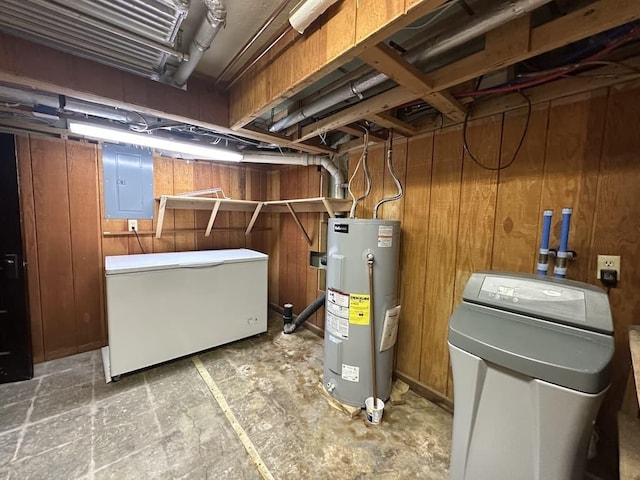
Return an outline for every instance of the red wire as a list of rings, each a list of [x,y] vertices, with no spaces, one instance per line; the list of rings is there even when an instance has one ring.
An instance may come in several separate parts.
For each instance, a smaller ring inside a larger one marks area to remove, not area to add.
[[[559,67],[556,72],[545,76],[517,84],[479,90],[463,92],[459,92],[454,95],[456,97],[476,96],[510,92],[527,88],[551,81],[566,75],[576,70],[582,66],[580,62],[568,67]],[[625,36],[613,42],[599,52],[581,61],[582,62],[589,62],[598,60],[623,44],[637,37],[640,33],[640,27],[635,27]]]

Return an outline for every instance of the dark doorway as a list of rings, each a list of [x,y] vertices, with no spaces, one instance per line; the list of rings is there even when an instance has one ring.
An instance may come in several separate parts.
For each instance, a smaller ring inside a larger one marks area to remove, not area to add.
[[[0,383],[4,383],[32,378],[33,373],[27,300],[25,270],[23,253],[15,140],[14,135],[0,134]]]

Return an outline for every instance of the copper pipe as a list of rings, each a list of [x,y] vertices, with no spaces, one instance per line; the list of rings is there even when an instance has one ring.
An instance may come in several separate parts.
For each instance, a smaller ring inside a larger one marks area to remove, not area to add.
[[[219,75],[215,83],[216,86],[222,82],[222,78],[253,45],[264,32],[283,11],[289,3],[289,0],[283,0],[279,6],[275,9],[259,29],[254,35],[232,59],[225,67]]]

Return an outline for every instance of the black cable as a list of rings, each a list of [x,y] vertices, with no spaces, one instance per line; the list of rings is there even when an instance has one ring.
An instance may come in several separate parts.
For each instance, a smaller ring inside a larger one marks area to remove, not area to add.
[[[140,238],[136,229],[132,229],[132,230],[134,233],[138,242],[139,246],[140,249],[143,254],[147,254],[146,253],[141,243],[141,242]]]
[[[464,149],[475,163],[482,168],[491,171],[500,171],[511,166],[517,157],[523,145],[529,126],[532,110],[532,104],[529,98],[523,92],[519,91],[520,95],[526,100],[528,107],[526,122],[520,140],[511,160],[505,165],[497,167],[490,167],[484,164],[471,152],[467,139],[467,131],[468,123],[471,113],[473,103],[468,105],[463,125],[463,143]]]

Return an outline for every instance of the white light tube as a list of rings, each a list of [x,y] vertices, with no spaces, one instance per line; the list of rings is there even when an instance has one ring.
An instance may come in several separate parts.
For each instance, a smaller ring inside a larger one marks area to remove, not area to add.
[[[241,161],[243,157],[242,154],[227,150],[183,141],[176,141],[150,135],[132,132],[120,129],[70,121],[69,124],[69,130],[73,133],[93,138],[115,142],[119,142],[159,149],[165,151],[187,154],[199,158],[211,160],[237,162]]]

